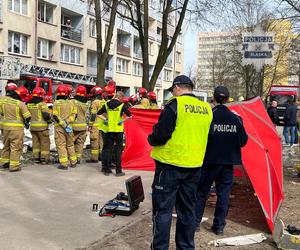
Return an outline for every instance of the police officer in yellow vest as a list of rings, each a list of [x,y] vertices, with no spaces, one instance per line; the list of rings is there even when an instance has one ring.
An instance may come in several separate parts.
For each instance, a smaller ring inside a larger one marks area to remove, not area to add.
[[[31,114],[30,130],[32,137],[32,144],[33,158],[35,163],[48,164],[49,160],[50,152],[50,142],[48,124],[51,120],[51,116],[47,104],[43,102],[43,97],[46,93],[43,88],[38,87],[33,90],[33,97],[27,105],[28,109]]]
[[[20,159],[22,152],[23,146],[24,128],[24,124],[28,129],[31,116],[25,104],[21,100],[29,94],[27,89],[24,87],[20,87],[14,91],[11,95],[6,98],[5,102],[1,104],[0,108],[0,112],[2,117],[3,141],[4,147],[2,151],[1,159],[2,167],[5,168],[9,168],[9,172],[13,172],[21,170],[20,165]]]
[[[97,86],[96,86],[92,88],[91,93],[94,99],[91,105],[91,117],[89,125],[90,136],[91,152],[91,159],[86,161],[92,163],[97,163],[99,159],[99,155],[101,155],[103,146],[103,140],[102,135],[105,131],[104,121],[101,119],[97,117],[97,112],[102,108],[106,101],[102,98],[102,91],[101,87]]]
[[[72,126],[73,127],[74,139],[74,145],[77,158],[77,162],[79,165],[82,158],[82,156],[83,150],[87,135],[87,110],[88,108],[86,95],[87,91],[85,87],[80,85],[76,89],[75,93],[75,97],[71,101],[76,108],[77,110],[77,117],[75,121]]]
[[[72,125],[76,118],[77,114],[77,109],[68,98],[68,91],[65,85],[59,85],[56,92],[57,96],[56,100],[53,106],[53,118],[55,122],[55,140],[57,151],[59,156],[59,160],[60,164],[57,169],[67,170],[70,162],[70,167],[76,167],[77,159],[74,147],[74,136],[72,128]]]
[[[194,208],[196,200],[197,189],[201,174],[201,169],[206,149],[209,134],[212,133],[212,111],[210,105],[197,99],[192,93],[193,87],[192,81],[186,76],[180,75],[175,78],[170,89],[174,97],[166,104],[157,124],[153,128],[153,132],[149,135],[148,140],[153,147],[151,154],[156,164],[155,174],[152,186],[153,222],[153,239],[151,249],[169,249],[170,230],[172,219],[172,212],[175,205],[177,211],[176,238],[176,249],[195,249],[194,241],[195,227],[195,215]]]
[[[106,103],[100,110],[97,115],[107,114],[107,119],[105,120],[105,124],[107,127],[107,133],[103,133],[104,142],[102,156],[102,171],[106,176],[112,173],[111,166],[112,154],[113,148],[115,144],[116,155],[115,157],[116,159],[116,176],[122,176],[126,174],[122,172],[121,161],[121,156],[123,148],[123,141],[124,121],[131,117],[131,114],[127,107],[121,102],[121,98],[125,95],[121,91],[117,91],[116,98],[113,98]],[[109,98],[115,95],[113,93],[108,93]],[[128,116],[124,120],[122,118],[124,113]]]

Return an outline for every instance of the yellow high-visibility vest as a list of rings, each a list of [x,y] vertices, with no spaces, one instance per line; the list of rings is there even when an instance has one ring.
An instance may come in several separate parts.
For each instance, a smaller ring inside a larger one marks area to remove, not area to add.
[[[210,127],[212,120],[212,111],[210,105],[197,99],[196,97],[188,96],[177,96],[177,117],[175,129],[172,134],[172,136],[165,145],[159,146],[154,146],[151,155],[154,159],[163,163],[186,168],[194,168],[202,166],[205,154]]]
[[[122,120],[121,114],[122,108],[124,104],[122,103],[121,105],[114,109],[110,109],[106,103],[105,105],[108,117],[108,125],[106,125],[107,127],[107,132],[122,132],[124,131],[124,127],[123,123],[120,125],[117,124]]]

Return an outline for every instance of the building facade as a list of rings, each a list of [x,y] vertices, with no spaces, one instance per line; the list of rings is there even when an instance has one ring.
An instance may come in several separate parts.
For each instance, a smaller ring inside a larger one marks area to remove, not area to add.
[[[82,83],[95,85],[97,69],[96,38],[96,26],[94,8],[92,1],[80,0],[70,0],[66,1],[54,0],[43,1],[39,0],[0,0],[0,56],[10,56],[19,58],[22,65],[22,74],[37,72],[52,76],[54,80],[68,82],[76,84]],[[112,79],[116,82],[118,87],[124,91],[126,95],[135,94],[138,88],[142,86],[142,55],[137,32],[127,21],[117,17],[104,78],[108,80]],[[183,72],[183,48],[181,34],[174,49],[165,65],[157,82],[155,90],[161,102],[166,96],[164,89],[170,86],[174,77]],[[150,74],[152,73],[158,53],[161,36],[161,13],[154,0],[149,5],[150,20],[149,25],[149,48]],[[104,38],[107,31],[110,12],[104,9],[102,28]],[[169,24],[170,37],[175,31],[176,15],[174,21]]]
[[[232,67],[232,53],[236,48],[237,44],[239,43],[239,39],[237,35],[233,33],[229,32],[198,32],[197,57],[196,64],[197,72],[197,76],[198,88],[202,89],[206,89],[212,91],[214,87],[215,87],[221,84],[230,85],[230,83],[236,82],[236,79],[233,79],[233,74],[229,73]]]

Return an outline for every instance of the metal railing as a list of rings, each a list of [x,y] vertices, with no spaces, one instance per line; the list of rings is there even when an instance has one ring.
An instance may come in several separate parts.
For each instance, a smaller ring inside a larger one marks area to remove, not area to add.
[[[124,56],[129,56],[130,58],[131,54],[130,56],[131,50],[131,48],[127,46],[119,44],[117,44],[117,53]]]
[[[80,42],[82,42],[82,30],[71,28],[73,27],[67,26],[62,24],[61,27],[61,37],[75,41]]]

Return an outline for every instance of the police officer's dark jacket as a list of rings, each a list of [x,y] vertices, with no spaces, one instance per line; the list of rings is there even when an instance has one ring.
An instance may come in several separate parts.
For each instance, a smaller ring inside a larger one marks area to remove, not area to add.
[[[213,116],[214,136],[212,141],[208,142],[204,163],[207,164],[238,165],[242,164],[241,157],[241,147],[245,146],[247,142],[248,137],[244,128],[242,120],[239,116],[235,114],[231,111],[224,105],[218,105],[213,108]]]

